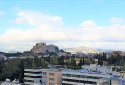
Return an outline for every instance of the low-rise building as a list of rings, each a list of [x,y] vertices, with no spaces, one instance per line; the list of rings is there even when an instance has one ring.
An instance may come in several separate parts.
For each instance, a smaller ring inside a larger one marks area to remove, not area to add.
[[[42,71],[42,85],[62,85],[62,74],[61,70],[57,69],[45,69],[43,70]]]
[[[24,72],[24,84],[27,85],[62,85],[62,71],[58,69],[25,69]]]
[[[120,71],[120,76],[123,78],[125,78],[125,71]]]
[[[24,78],[24,84],[27,85],[125,85],[125,79],[124,77],[120,77],[120,73],[113,71],[107,66],[97,66],[95,64],[93,65],[88,66],[86,64],[83,69],[78,70],[68,69],[63,69],[61,70],[54,67],[56,66],[50,66],[52,65],[48,66],[51,68],[49,69],[25,69]]]
[[[81,69],[83,70],[63,70],[62,75],[62,85],[100,85],[105,82],[109,83],[111,82],[107,79],[109,79],[114,76],[108,74],[102,73],[98,71],[93,71],[85,69]]]
[[[85,65],[84,64],[83,69],[79,70],[67,69],[62,71],[62,85],[125,85],[125,79],[124,74],[125,76],[124,72],[121,72],[121,75],[119,72],[113,71],[112,72],[112,68],[109,66],[101,66],[94,64],[89,65],[91,66],[87,65]]]
[[[42,83],[42,69],[25,69],[24,72],[24,84],[27,85],[41,85]]]
[[[110,79],[111,81],[111,85],[125,85],[125,79],[123,78],[114,77]]]

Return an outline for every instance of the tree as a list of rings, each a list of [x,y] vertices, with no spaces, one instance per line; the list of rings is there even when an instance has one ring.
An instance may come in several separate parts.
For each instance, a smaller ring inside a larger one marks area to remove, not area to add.
[[[54,56],[50,58],[50,64],[58,65],[58,57],[56,56]]]
[[[81,58],[78,65],[78,66],[82,66],[83,64],[83,60]]]
[[[47,60],[50,64],[50,54],[49,50],[46,50],[46,53],[48,56]]]
[[[35,56],[34,59],[35,67],[38,68],[39,66],[39,60],[37,56]]]
[[[64,56],[62,56],[58,58],[59,65],[64,65]]]
[[[19,69],[20,67],[20,72],[19,79],[20,83],[23,83],[24,73],[24,63],[22,59],[20,62]]]
[[[76,67],[76,62],[74,58],[71,58],[71,64],[72,68]]]
[[[85,64],[85,60],[83,56],[82,61],[82,65],[84,65]]]
[[[76,62],[74,58],[71,58],[71,65],[76,66]]]
[[[20,68],[19,69],[19,64],[20,60],[18,59],[12,59],[10,60],[5,62],[5,65],[2,70],[2,80],[6,80],[4,79],[8,78],[12,80],[16,78],[19,78]]]
[[[5,61],[1,58],[0,63],[0,81],[2,81],[2,69],[3,69],[5,65],[4,66]]]

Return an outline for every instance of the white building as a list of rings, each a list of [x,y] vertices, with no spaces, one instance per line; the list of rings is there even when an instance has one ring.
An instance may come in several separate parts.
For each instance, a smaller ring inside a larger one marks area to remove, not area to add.
[[[85,65],[84,64],[83,69],[79,70],[73,70],[69,69],[65,70],[62,71],[62,85],[125,85],[125,79],[123,76],[121,79],[121,76],[119,72],[113,71],[112,72],[112,68],[109,66],[101,66],[94,64],[90,65]]]
[[[105,82],[108,82],[106,83],[110,84],[110,81],[107,79],[111,79],[110,78],[114,76],[109,74],[108,74],[97,71],[93,71],[85,69],[81,69],[83,70],[63,70],[62,75],[62,85],[100,85]]]
[[[11,85],[11,83],[10,79],[6,79],[5,81],[0,84],[1,85]]]
[[[52,68],[54,69],[25,69],[24,78],[24,84],[27,85],[125,85],[125,78],[121,78],[119,74],[117,73],[119,72],[114,72],[110,71],[110,67],[109,69],[103,66],[102,67],[98,66],[97,66],[95,70],[94,66],[95,68],[95,65],[91,65],[91,66],[86,67],[86,69],[84,66],[84,69],[78,70],[66,69],[62,70],[56,69]]]
[[[24,84],[27,85],[41,85],[42,81],[42,69],[25,69],[24,72]]]

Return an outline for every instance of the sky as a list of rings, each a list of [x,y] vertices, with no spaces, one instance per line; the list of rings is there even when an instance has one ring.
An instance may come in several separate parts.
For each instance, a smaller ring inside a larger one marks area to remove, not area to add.
[[[29,50],[37,43],[41,42],[45,42],[48,44],[54,44],[60,47],[61,48],[68,48],[82,46],[105,49],[121,50],[125,50],[125,10],[124,12],[125,4],[124,6],[125,2],[124,0],[0,0],[0,51],[24,51]]]

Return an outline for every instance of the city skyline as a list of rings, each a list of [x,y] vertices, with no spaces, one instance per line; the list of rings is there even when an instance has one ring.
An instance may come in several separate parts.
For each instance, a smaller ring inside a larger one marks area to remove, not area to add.
[[[0,33],[0,51],[21,51],[30,50],[35,43],[40,42],[44,42],[57,45],[61,48],[67,48],[81,46],[92,47],[97,48],[108,49],[121,50],[125,50],[125,18],[124,14],[125,14],[124,10],[125,6],[125,1],[121,0],[89,0],[84,1],[80,0],[79,1],[65,0],[61,1],[61,0],[53,0],[40,1],[26,0],[8,1],[10,0],[2,1],[4,0],[0,1],[0,28],[1,26]]]

